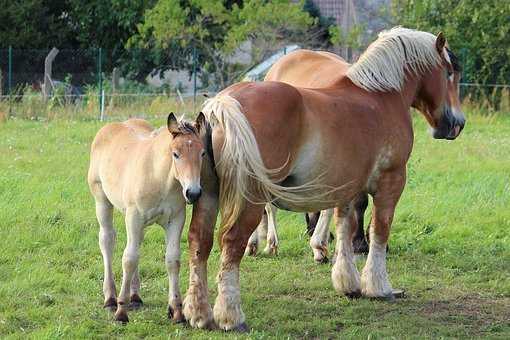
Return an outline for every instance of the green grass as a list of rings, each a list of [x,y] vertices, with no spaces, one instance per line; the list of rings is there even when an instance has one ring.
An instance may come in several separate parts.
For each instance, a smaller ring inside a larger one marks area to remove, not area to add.
[[[281,247],[277,259],[263,256],[243,259],[241,270],[242,301],[247,320],[252,329],[249,338],[400,338],[477,337],[510,338],[510,116],[486,117],[468,115],[468,124],[460,139],[452,142],[434,140],[428,136],[423,118],[416,117],[414,151],[410,162],[408,183],[396,211],[390,244],[388,268],[393,287],[406,289],[407,298],[392,303],[367,300],[350,301],[335,293],[330,280],[330,266],[313,264],[302,215],[279,211],[278,215]],[[164,234],[159,227],[148,227],[141,255],[142,296],[146,306],[140,311],[130,313],[131,322],[126,326],[116,324],[110,314],[102,309],[102,262],[97,241],[98,230],[93,203],[86,182],[90,142],[102,122],[56,120],[49,123],[12,119],[0,126],[0,337],[23,338],[150,337],[221,338],[226,336],[243,339],[244,335],[195,330],[166,321],[167,279],[164,263]],[[125,241],[124,223],[118,213],[114,222],[120,233],[114,263],[118,285],[121,271],[120,259]],[[218,264],[218,249],[216,244],[210,259],[209,285],[212,303],[216,294],[215,277]],[[187,288],[188,268],[183,264],[181,273],[182,293]],[[186,231],[182,239],[183,263],[187,263]]]

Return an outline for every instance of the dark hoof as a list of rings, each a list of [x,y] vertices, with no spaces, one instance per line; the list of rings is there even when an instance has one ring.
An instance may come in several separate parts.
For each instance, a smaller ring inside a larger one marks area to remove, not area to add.
[[[345,293],[345,296],[349,299],[354,300],[352,299],[357,299],[361,298],[362,294],[361,295],[361,291],[357,291],[353,292]]]
[[[393,302],[397,299],[401,298],[405,298],[405,291],[401,289],[394,289],[393,291],[392,289],[392,293],[386,296],[376,297],[371,298],[371,299],[376,300],[388,302]]]
[[[361,239],[354,239],[353,242],[353,249],[355,254],[368,254],[369,250],[369,248],[368,244],[364,238]]]
[[[326,256],[324,256],[320,261],[316,261],[317,264],[328,264],[329,262],[329,258]]]
[[[241,333],[247,333],[249,332],[249,328],[247,324],[244,322],[232,329],[232,331],[233,331]]]
[[[129,308],[133,310],[137,310],[141,308],[143,306],[143,302],[139,295],[135,294],[133,294],[130,299],[130,303]]]
[[[392,294],[395,299],[399,299],[404,298],[406,297],[405,292],[403,289],[393,289]]]
[[[175,323],[182,323],[186,322],[186,321],[182,312],[182,309],[175,310],[170,306],[168,306],[168,310],[167,315],[168,315],[168,319],[174,322]]]
[[[115,321],[119,322],[123,324],[125,324],[129,322],[129,319],[127,313],[123,311],[119,312],[119,310],[115,315]]]
[[[109,297],[105,302],[103,307],[106,309],[107,309],[112,312],[115,312],[117,308],[117,302],[116,298],[112,297]]]

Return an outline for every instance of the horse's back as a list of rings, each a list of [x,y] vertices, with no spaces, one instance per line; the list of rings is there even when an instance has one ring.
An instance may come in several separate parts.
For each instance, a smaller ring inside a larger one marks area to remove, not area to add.
[[[138,119],[130,119],[124,122],[117,122],[107,124],[99,130],[95,137],[91,146],[90,161],[88,176],[88,182],[91,190],[96,197],[104,195],[104,186],[118,185],[122,182],[122,178],[129,165],[130,160],[134,159],[136,154],[139,150],[139,146],[154,130],[152,126],[144,120]]]
[[[264,80],[267,81],[281,81],[299,87],[308,87],[317,88],[330,86],[344,77],[350,65],[338,55],[324,51],[313,51],[303,49],[291,53],[278,60],[269,70]]]

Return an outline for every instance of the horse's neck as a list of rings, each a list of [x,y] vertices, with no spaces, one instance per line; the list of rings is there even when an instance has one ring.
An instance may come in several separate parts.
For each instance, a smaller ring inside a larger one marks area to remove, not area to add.
[[[169,136],[162,132],[157,135],[153,137],[150,143],[150,150],[151,154],[150,158],[151,166],[155,176],[160,180],[166,183],[172,182],[175,176],[173,165],[173,160],[169,146],[169,142],[168,140]]]

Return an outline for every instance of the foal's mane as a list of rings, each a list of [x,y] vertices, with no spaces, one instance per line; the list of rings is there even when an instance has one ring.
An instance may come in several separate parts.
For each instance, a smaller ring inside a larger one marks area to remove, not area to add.
[[[199,134],[197,129],[193,123],[182,118],[178,120],[178,127],[177,127],[179,135],[183,135],[194,134],[198,136]],[[154,137],[158,135],[162,132],[164,131],[168,131],[168,130],[167,126],[163,126],[153,131],[152,130],[151,136]]]
[[[397,26],[389,30],[383,31],[378,35],[378,39],[369,45],[367,49],[360,57],[357,62],[352,65],[347,72],[347,77],[356,85],[368,91],[380,91],[384,92],[393,90],[400,91],[405,80],[406,71],[416,74],[422,74],[429,69],[437,65],[441,61],[440,56],[435,47],[436,37],[432,34],[426,32],[409,29]]]

